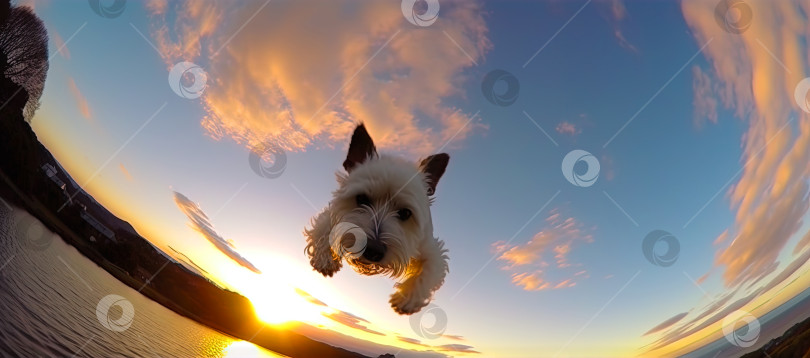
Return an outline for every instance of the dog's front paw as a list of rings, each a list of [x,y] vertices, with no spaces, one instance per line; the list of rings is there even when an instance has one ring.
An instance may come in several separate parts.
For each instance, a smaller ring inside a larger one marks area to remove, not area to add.
[[[327,259],[323,259],[318,257],[311,257],[310,262],[315,271],[319,272],[326,277],[331,277],[342,268],[342,262],[339,260],[335,260],[330,255]]]
[[[428,304],[428,300],[419,298],[414,295],[405,295],[401,292],[396,292],[392,294],[389,301],[393,310],[399,314],[404,315],[409,315],[418,312],[425,306]]]

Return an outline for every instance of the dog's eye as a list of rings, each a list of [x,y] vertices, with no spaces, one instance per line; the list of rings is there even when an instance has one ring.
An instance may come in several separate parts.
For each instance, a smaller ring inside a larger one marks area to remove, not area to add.
[[[356,196],[356,202],[358,206],[371,206],[371,200],[367,195],[363,194],[360,194]]]
[[[412,216],[412,214],[411,210],[407,209],[408,208],[398,209],[397,214],[398,216],[401,221],[404,221],[408,219]]]

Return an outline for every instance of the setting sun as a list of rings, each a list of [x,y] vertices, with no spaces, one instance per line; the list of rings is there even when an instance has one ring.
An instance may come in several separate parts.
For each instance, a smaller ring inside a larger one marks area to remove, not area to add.
[[[296,292],[297,288],[314,287],[313,276],[306,270],[298,268],[291,260],[281,257],[269,255],[263,258],[261,266],[264,273],[258,274],[237,268],[226,272],[227,281],[250,300],[257,317],[263,322],[277,325],[293,321],[312,323],[320,320],[322,310],[308,301]]]

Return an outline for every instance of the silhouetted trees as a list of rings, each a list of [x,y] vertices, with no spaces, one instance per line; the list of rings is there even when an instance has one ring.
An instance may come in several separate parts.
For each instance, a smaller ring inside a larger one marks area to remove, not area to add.
[[[22,6],[11,7],[8,0],[0,0],[0,53],[0,67],[4,76],[23,88],[27,99],[23,111],[25,119],[29,122],[39,105],[39,100],[43,91],[48,69],[48,38],[47,31],[43,23],[30,8]],[[0,90],[1,105],[21,95],[21,90],[3,86]]]

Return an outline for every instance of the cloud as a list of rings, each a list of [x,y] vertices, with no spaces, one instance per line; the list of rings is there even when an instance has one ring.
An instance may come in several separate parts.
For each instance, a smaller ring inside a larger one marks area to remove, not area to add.
[[[124,163],[119,163],[119,169],[127,180],[130,181],[134,181],[133,177],[131,175],[127,169],[123,164]]]
[[[532,273],[526,272],[513,274],[511,282],[527,291],[539,291],[551,288],[552,287],[550,283],[544,280],[542,271],[537,271]]]
[[[622,24],[627,17],[628,16],[626,8],[622,0],[612,0],[610,4],[610,21],[613,27],[613,33],[620,46],[635,53],[639,52],[637,48],[628,41],[624,34],[624,30],[622,28]]]
[[[417,339],[401,336],[395,337],[400,341],[424,347],[432,348],[432,349],[445,352],[465,353],[476,354],[480,354],[480,352],[475,350],[473,346],[462,344],[449,344],[434,346],[428,345]],[[453,336],[443,335],[443,337],[452,339],[457,340],[463,340],[463,337],[457,336]]]
[[[556,266],[555,275],[569,268],[582,266],[578,264],[569,263],[568,257],[574,245],[593,242],[593,237],[583,225],[572,217],[564,218],[555,208],[546,219],[546,227],[534,235],[527,243],[514,245],[499,241],[492,244],[493,251],[498,255],[496,260],[505,261],[505,265],[501,269],[514,271],[511,276],[511,282],[527,291],[539,291],[549,289],[558,289],[572,287],[576,285],[574,278],[587,278],[587,271],[580,269],[569,278],[553,282],[546,278],[546,272],[553,269],[549,263],[553,259]]]
[[[148,0],[145,4],[147,11],[152,14],[164,14],[168,9],[168,0]]]
[[[707,120],[715,124],[718,122],[718,100],[714,94],[716,92],[712,87],[713,82],[708,73],[703,71],[698,65],[692,66],[693,80],[693,94],[694,116],[694,125],[699,128],[703,126],[703,123]]]
[[[232,243],[221,237],[214,229],[209,219],[199,206],[182,194],[174,191],[174,199],[177,206],[190,220],[189,226],[201,234],[218,249],[224,254],[242,266],[256,273],[262,272],[250,262],[238,253]]]
[[[734,312],[741,309],[760,295],[764,290],[758,289],[726,306],[721,309],[714,311],[707,311],[701,316],[706,316],[706,313],[715,313],[699,324],[695,325],[700,319],[694,319],[675,329],[666,333],[658,342],[656,342],[652,349],[656,349],[689,336],[723,320],[725,317]]]
[[[68,60],[70,59],[70,54],[69,50],[61,36],[57,31],[51,29],[49,32],[49,36],[53,43],[55,48],[60,55],[64,58]]]
[[[464,341],[466,340],[463,336],[455,335],[444,334],[443,337],[453,340],[460,341]]]
[[[696,315],[680,325],[665,332],[663,336],[656,341],[651,349],[657,349],[696,333],[707,327],[720,322],[729,314],[741,309],[758,297],[786,282],[796,273],[810,261],[810,249],[804,251],[783,268],[762,286],[752,290],[744,296],[734,301],[731,299],[738,297],[738,293],[743,292],[741,287],[722,294],[716,299],[700,310],[694,310]],[[668,327],[661,327],[670,320],[668,320],[643,335],[653,334]],[[779,263],[777,261],[768,272],[774,273]]]
[[[810,247],[810,232],[807,232],[803,238],[798,242],[794,250],[794,254],[799,253],[797,252],[807,247]]]
[[[627,13],[626,8],[621,0],[612,0],[611,5],[611,12],[615,20],[620,21],[624,20],[627,15]]]
[[[679,321],[685,317],[689,312],[683,312],[672,317],[664,321],[643,334],[642,336],[644,336],[658,332],[671,326]]]
[[[421,342],[420,340],[412,338],[400,336],[397,336],[397,339],[403,342],[426,347],[429,347],[429,345],[427,345]]]
[[[555,129],[558,133],[573,136],[580,133],[581,129],[577,128],[574,124],[566,121],[563,121],[558,124]]]
[[[70,92],[73,96],[76,103],[79,111],[82,116],[86,119],[92,121],[93,119],[92,113],[89,105],[87,100],[81,92],[77,86],[73,78],[69,76],[68,81],[68,88]]]
[[[717,87],[722,102],[735,110],[737,115],[746,120],[749,126],[742,139],[743,154],[741,160],[744,166],[741,176],[728,192],[732,209],[736,211],[735,222],[727,234],[732,239],[729,245],[719,248],[714,264],[724,268],[723,279],[727,286],[734,286],[760,278],[768,274],[779,254],[801,226],[803,217],[810,206],[807,193],[810,172],[810,119],[793,100],[795,85],[806,75],[808,20],[800,15],[810,10],[810,4],[758,2],[747,2],[755,16],[748,29],[740,34],[728,34],[717,22],[714,15],[715,4],[699,1],[685,1],[681,4],[684,15],[700,46],[712,41],[704,50],[718,82]],[[790,123],[790,118],[799,118],[795,123]],[[772,57],[771,53],[775,54],[781,63]]]
[[[474,350],[472,346],[460,344],[444,344],[446,345],[434,346],[440,351],[450,352],[465,353],[473,353],[480,354],[480,352]]]
[[[207,134],[217,139],[229,138],[248,147],[271,140],[286,150],[303,150],[315,144],[344,144],[356,122],[363,121],[378,145],[400,150],[426,153],[439,147],[451,139],[459,142],[484,125],[452,104],[454,100],[463,99],[462,85],[469,79],[465,71],[478,62],[491,47],[481,5],[477,1],[455,0],[442,1],[439,21],[428,27],[415,27],[403,17],[399,2],[337,0],[325,2],[315,11],[307,4],[295,1],[237,7],[225,2],[187,2],[175,3],[153,2],[148,7],[152,17],[151,33],[168,67],[182,60],[195,62],[205,69],[210,78],[201,100],[207,114],[201,123]]]
[[[322,315],[346,326],[360,330],[369,333],[378,335],[385,336],[385,334],[371,329],[366,326],[371,323],[370,322],[360,317],[354,315],[350,313],[343,311],[337,310],[332,313],[322,313]]]
[[[330,307],[327,304],[320,300],[316,298],[307,292],[299,288],[296,288],[295,291],[309,302],[314,304],[326,307]]]
[[[716,324],[728,314],[747,305],[760,295],[774,289],[798,272],[810,258],[810,232],[793,247],[794,259],[780,269],[777,259],[792,238],[796,237],[808,208],[808,181],[810,177],[810,116],[799,108],[793,98],[796,84],[807,75],[808,49],[808,20],[799,14],[810,12],[810,4],[794,2],[745,2],[741,4],[751,7],[754,18],[749,27],[740,34],[729,34],[715,21],[714,4],[692,0],[682,2],[683,15],[699,46],[709,43],[703,51],[712,68],[708,71],[693,67],[696,114],[701,113],[712,122],[716,122],[716,111],[720,103],[749,125],[741,140],[742,152],[741,162],[742,174],[728,191],[731,207],[735,212],[734,223],[714,239],[713,245],[718,247],[713,268],[700,279],[704,280],[714,269],[721,269],[723,282],[728,289],[707,306],[694,310],[691,318],[666,330],[652,349],[659,348]],[[708,100],[698,97],[714,97]]]

